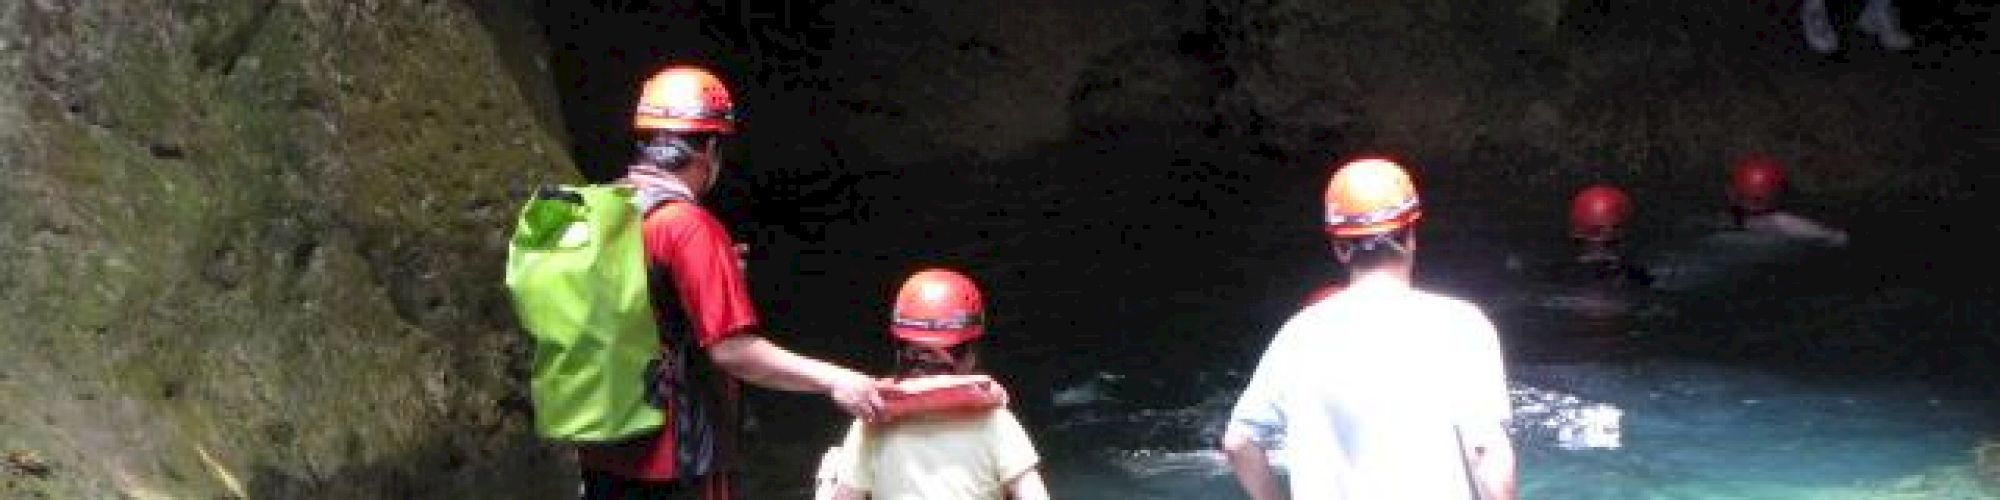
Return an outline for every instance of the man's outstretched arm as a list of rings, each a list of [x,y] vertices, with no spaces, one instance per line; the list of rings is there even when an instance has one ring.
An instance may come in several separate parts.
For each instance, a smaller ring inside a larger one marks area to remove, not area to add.
[[[1283,498],[1282,490],[1268,460],[1265,449],[1252,439],[1252,430],[1240,424],[1232,422],[1227,427],[1222,438],[1221,447],[1230,464],[1239,483],[1252,500],[1278,500]]]
[[[827,362],[797,354],[778,346],[759,334],[736,334],[719,341],[707,349],[713,361],[732,376],[761,387],[794,392],[812,392],[826,394],[846,412],[865,421],[872,422],[881,420],[884,405],[873,379],[862,374]]]
[[[1497,423],[1459,426],[1463,453],[1477,498],[1481,500],[1515,500],[1517,496],[1515,457],[1511,441],[1503,424]]]

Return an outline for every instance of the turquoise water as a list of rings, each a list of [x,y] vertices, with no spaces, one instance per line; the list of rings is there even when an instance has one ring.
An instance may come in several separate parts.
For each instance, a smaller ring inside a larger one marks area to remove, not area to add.
[[[1565,449],[1543,428],[1517,434],[1522,497],[1598,499],[1988,498],[1971,477],[1972,450],[1982,436],[2000,436],[2000,378],[1987,360],[2000,354],[2000,293],[1985,280],[1994,264],[1967,240],[1981,234],[1934,231],[1937,227],[1990,228],[1975,212],[1937,225],[1906,225],[1893,206],[1878,214],[1845,214],[1856,243],[1843,249],[1795,248],[1713,231],[1713,213],[1696,204],[1648,206],[1646,232],[1634,239],[1635,258],[1663,274],[1658,287],[1604,288],[1549,278],[1535,271],[1568,251],[1560,224],[1561,189],[1529,193],[1464,186],[1439,194],[1424,231],[1419,284],[1479,303],[1492,316],[1502,335],[1515,388],[1623,409],[1619,449]],[[1014,405],[1045,458],[1044,474],[1058,499],[1211,499],[1242,495],[1214,446],[1221,422],[1270,335],[1311,290],[1338,275],[1314,229],[1309,185],[1288,196],[1187,204],[1148,203],[1150,191],[1128,190],[1069,197],[1060,158],[1014,171],[1043,192],[918,189],[865,222],[826,230],[827,241],[767,251],[784,259],[752,260],[751,273],[786,346],[879,372],[887,368],[886,302],[898,279],[920,265],[948,264],[966,270],[986,287],[991,313],[984,363],[1015,394]],[[764,419],[752,448],[767,477],[755,487],[780,498],[803,496],[807,473],[846,421],[820,399],[758,392],[752,410]]]
[[[1928,474],[1944,480],[1973,461],[1970,450],[1981,429],[1993,423],[1990,403],[1935,391],[1914,383],[1861,384],[1799,379],[1757,370],[1704,364],[1648,363],[1636,365],[1587,364],[1550,367],[1524,366],[1521,371],[1550,370],[1589,387],[1584,397],[1609,402],[1624,410],[1624,447],[1614,450],[1562,450],[1531,442],[1520,447],[1523,497],[1531,498],[1736,498],[1740,499],[1865,498],[1896,493],[1923,493],[1916,498],[1984,498],[1972,492],[1943,488],[1921,492],[1909,487],[1911,479]]]
[[[1591,499],[1619,498],[1724,499],[1875,498],[1990,498],[1973,489],[1970,449],[1982,429],[1994,424],[1992,403],[1903,383],[1826,383],[1713,364],[1648,362],[1632,364],[1519,365],[1517,379],[1536,379],[1545,390],[1568,382],[1583,399],[1613,404],[1625,411],[1621,449],[1563,449],[1545,435],[1517,434],[1522,498]],[[1051,458],[1050,481],[1067,498],[1231,498],[1240,494],[1220,455],[1197,442],[1168,436],[1198,435],[1208,438],[1229,407],[1228,389],[1216,388],[1216,398],[1183,408],[1143,408],[1120,403],[1115,386],[1100,383],[1095,390],[1104,399],[1070,409],[1051,429],[1056,441],[1104,442],[1108,436],[1142,435],[1132,442],[1178,441],[1186,446],[1114,447]]]
[[[1933,281],[1882,282],[1884,275],[1904,276],[1902,268],[1857,273],[1846,263],[1868,248],[1833,250],[1755,248],[1728,254],[1743,237],[1699,239],[1653,259],[1656,267],[1678,266],[1684,280],[1653,289],[1600,290],[1548,282],[1462,287],[1494,315],[1510,345],[1510,379],[1517,392],[1517,421],[1530,415],[1519,396],[1523,392],[1568,395],[1581,404],[1609,404],[1622,410],[1621,446],[1615,449],[1575,449],[1558,444],[1554,434],[1516,421],[1522,498],[1583,499],[1860,499],[1869,498],[1960,499],[2000,498],[2000,492],[1981,489],[1972,471],[1978,439],[2000,432],[2000,408],[1981,368],[1954,363],[1936,339],[1953,339],[1936,330],[1983,329],[1991,312],[1984,299]],[[1241,495],[1212,441],[1247,368],[1222,368],[1189,376],[1155,372],[1099,373],[1073,378],[1050,396],[1057,401],[1047,435],[1061,443],[1087,443],[1061,449],[1050,465],[1051,482],[1069,498],[1235,498]],[[1191,379],[1200,397],[1190,404],[1148,405],[1156,398],[1187,400],[1159,390]]]

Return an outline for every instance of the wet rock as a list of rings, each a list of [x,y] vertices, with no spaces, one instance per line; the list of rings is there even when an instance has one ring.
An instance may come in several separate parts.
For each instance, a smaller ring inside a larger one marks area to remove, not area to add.
[[[1229,68],[1181,53],[1171,39],[1149,39],[1127,43],[1111,49],[1096,57],[1080,72],[1067,103],[1076,132],[1094,136],[1115,136],[1130,128],[1152,125],[1180,128],[1203,128],[1216,118],[1216,100],[1231,81]]]
[[[852,111],[842,129],[856,133],[858,143],[872,156],[896,162],[917,162],[966,156],[987,161],[1022,154],[1036,146],[1068,137],[1071,130],[1070,103],[1085,70],[1136,40],[1157,38],[1170,8],[1143,2],[1090,1],[1070,2],[1036,0],[1026,4],[912,3],[895,8],[858,4],[829,7],[825,16],[835,26],[872,26],[862,30],[843,30],[827,45],[836,48],[823,57],[848,63],[828,70],[839,103]]]
[[[1425,164],[1475,164],[1522,178],[1665,177],[1718,167],[1745,150],[1761,150],[1812,165],[1809,190],[1870,190],[1899,185],[1938,185],[1906,158],[1922,155],[1923,99],[1900,82],[1907,72],[1897,68],[1873,77],[1854,67],[1832,76],[1797,67],[1808,62],[1774,49],[1745,28],[1768,25],[1769,16],[1751,4],[1649,4],[1624,7],[1538,0],[1471,3],[1445,1],[1320,3],[1282,0],[1241,5],[1227,19],[1238,26],[1226,60],[1240,79],[1228,99],[1260,118],[1259,137],[1294,156],[1317,157],[1356,149],[1394,151]],[[1744,29],[1696,23],[1662,23],[1660,19],[1743,19]],[[1840,99],[1839,94],[1870,95],[1868,100]],[[1517,159],[1512,151],[1538,152]]]
[[[38,479],[45,479],[51,476],[56,468],[37,453],[30,450],[10,450],[4,455],[4,460],[0,460],[11,475],[30,477]]]

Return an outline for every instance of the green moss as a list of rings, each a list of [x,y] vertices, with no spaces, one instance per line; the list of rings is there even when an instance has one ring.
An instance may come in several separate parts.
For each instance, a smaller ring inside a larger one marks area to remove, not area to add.
[[[19,324],[0,356],[0,407],[0,443],[42,450],[69,471],[40,485],[3,488],[62,498],[138,497],[213,498],[260,492],[345,491],[356,497],[404,496],[394,492],[456,490],[466,496],[492,496],[494,479],[544,478],[557,463],[522,439],[526,427],[491,406],[516,388],[506,370],[513,338],[507,318],[476,309],[505,301],[497,284],[500,247],[516,193],[537,182],[575,175],[537,113],[513,88],[486,36],[459,2],[277,2],[242,0],[151,11],[138,4],[90,4],[38,21],[59,27],[36,32],[40,42],[102,57],[84,60],[33,59],[26,64],[43,68],[72,64],[41,90],[0,92],[0,110],[20,110],[21,124],[0,124],[0,148],[25,176],[0,198],[6,238],[24,243],[0,248],[0,258],[32,264],[0,268],[0,308]],[[515,456],[501,467],[467,467],[465,458],[499,453]],[[424,484],[462,475],[469,486],[464,491]],[[458,437],[469,422],[485,433]]]

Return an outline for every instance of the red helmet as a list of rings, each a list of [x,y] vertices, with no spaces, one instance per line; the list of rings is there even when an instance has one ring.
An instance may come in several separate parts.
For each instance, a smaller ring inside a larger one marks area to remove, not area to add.
[[[984,333],[984,310],[982,294],[975,283],[968,277],[958,272],[942,269],[927,269],[916,273],[906,280],[898,293],[892,314],[891,335],[899,340],[925,347],[948,348],[979,338]]]
[[[701,133],[730,134],[736,131],[736,123],[733,102],[730,93],[719,77],[706,69],[687,65],[674,65],[659,71],[644,83],[635,111],[633,126],[636,131],[661,131],[681,133]]]
[[[1614,186],[1607,184],[1596,184],[1588,187],[1578,193],[1573,199],[1570,217],[1572,235],[1576,238],[1596,242],[1607,242],[1619,239],[1626,223],[1633,211],[1632,202],[1626,193]]]
[[[1410,226],[1421,216],[1421,208],[1415,187],[1404,168],[1391,160],[1379,158],[1364,158],[1348,162],[1340,166],[1328,184],[1324,197],[1326,209],[1326,230],[1335,237],[1348,238],[1385,234]]]
[[[1748,213],[1757,213],[1768,212],[1776,209],[1777,199],[1787,186],[1785,167],[1775,159],[1761,154],[1753,154],[1738,162],[1733,172],[1728,191],[1729,197],[1733,207]]]

